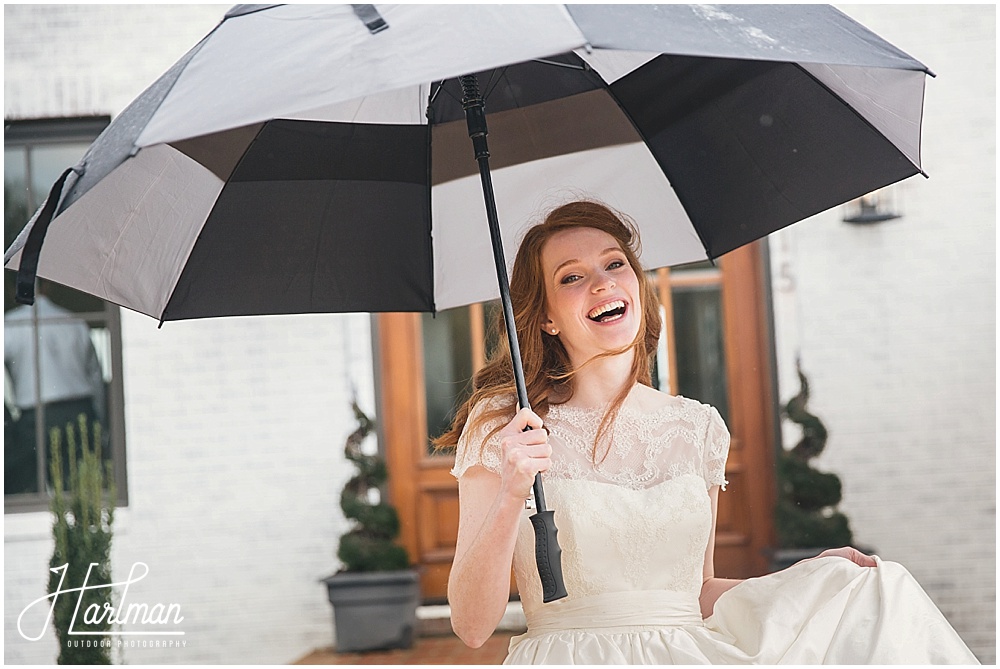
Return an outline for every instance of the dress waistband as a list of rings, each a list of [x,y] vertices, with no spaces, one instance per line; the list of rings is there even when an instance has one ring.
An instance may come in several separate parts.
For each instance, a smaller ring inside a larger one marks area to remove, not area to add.
[[[530,614],[526,611],[528,634],[580,629],[639,627],[677,627],[693,625],[704,626],[698,598],[688,593],[664,590],[617,592],[560,600],[542,606]]]

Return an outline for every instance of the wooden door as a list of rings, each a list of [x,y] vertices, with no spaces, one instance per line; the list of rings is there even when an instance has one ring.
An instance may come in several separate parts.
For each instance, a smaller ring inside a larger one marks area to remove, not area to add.
[[[379,441],[386,455],[389,472],[389,498],[399,512],[401,524],[401,543],[408,550],[411,562],[420,567],[422,596],[426,603],[444,601],[458,526],[458,506],[457,483],[449,472],[454,457],[450,455],[435,455],[430,452],[426,413],[420,314],[406,313],[378,314],[375,344],[379,402]]]
[[[716,574],[721,577],[743,578],[767,573],[767,549],[774,545],[771,515],[774,502],[774,404],[771,374],[771,345],[761,250],[755,243],[726,255],[715,268],[709,265],[658,271],[655,275],[664,312],[664,341],[656,363],[661,389],[715,404],[726,420],[733,438],[727,469],[728,490],[721,494],[716,543]],[[443,602],[457,531],[458,507],[457,484],[449,472],[454,457],[429,451],[428,392],[432,406],[431,414],[440,418],[442,397],[461,397],[465,382],[482,363],[486,351],[481,304],[468,308],[438,315],[437,320],[422,314],[380,314],[376,319],[376,372],[379,382],[380,441],[386,453],[390,470],[389,493],[401,516],[401,541],[420,568],[422,591],[425,602]],[[443,371],[423,339],[423,328],[437,330],[433,343],[460,362]],[[450,383],[439,377],[452,373]]]

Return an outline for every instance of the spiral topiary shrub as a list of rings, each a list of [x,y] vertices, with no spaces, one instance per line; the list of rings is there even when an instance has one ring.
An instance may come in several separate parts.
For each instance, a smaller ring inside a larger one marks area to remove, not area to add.
[[[374,422],[353,401],[352,408],[359,426],[349,435],[345,448],[345,457],[356,466],[357,472],[346,485],[341,495],[341,507],[346,517],[354,522],[355,527],[341,537],[337,554],[344,565],[342,571],[321,580],[326,585],[328,598],[334,609],[334,624],[337,652],[353,652],[412,647],[417,624],[416,612],[420,595],[418,571],[410,569],[407,551],[394,542],[401,528],[396,510],[381,501],[380,488],[387,479],[386,463],[380,456],[363,454],[360,446],[374,428]]]
[[[823,548],[849,545],[854,541],[847,517],[836,509],[842,498],[841,481],[837,475],[816,470],[808,462],[824,450],[828,436],[827,430],[820,419],[808,411],[806,406],[809,398],[809,383],[797,360],[797,371],[800,382],[800,391],[784,406],[784,415],[790,420],[802,426],[803,436],[796,446],[789,450],[782,449],[778,456],[777,470],[778,498],[775,510],[775,523],[780,547],[790,549]]]
[[[351,405],[359,426],[346,440],[345,457],[357,467],[357,474],[348,481],[341,495],[341,507],[346,518],[355,521],[356,527],[341,537],[337,556],[344,564],[344,570],[350,572],[386,571],[404,569],[410,565],[406,550],[395,543],[400,530],[398,515],[392,506],[381,501],[379,490],[388,478],[385,460],[381,456],[363,454],[361,444],[374,428],[374,423],[358,406],[356,402]]]

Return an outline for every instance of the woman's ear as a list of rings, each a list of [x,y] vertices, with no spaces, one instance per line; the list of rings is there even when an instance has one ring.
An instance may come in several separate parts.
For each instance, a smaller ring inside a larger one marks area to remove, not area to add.
[[[547,319],[541,324],[541,329],[546,333],[554,336],[558,335],[559,331],[551,320]]]

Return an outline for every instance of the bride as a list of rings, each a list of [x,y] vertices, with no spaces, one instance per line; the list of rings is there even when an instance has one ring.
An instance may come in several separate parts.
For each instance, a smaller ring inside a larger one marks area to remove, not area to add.
[[[457,447],[454,474],[459,480],[460,520],[455,558],[447,588],[454,631],[468,646],[479,647],[493,633],[506,608],[512,564],[527,621],[527,633],[511,640],[507,664],[884,663],[979,663],[905,568],[848,547],[833,549],[774,574],[742,581],[716,577],[713,562],[717,501],[724,477],[730,434],[716,409],[696,401],[662,393],[650,387],[650,367],[660,332],[659,306],[640,264],[638,236],[625,217],[596,202],[579,201],[560,206],[526,233],[513,266],[511,292],[531,409],[518,409],[505,339],[475,379],[475,389],[437,445]],[[536,472],[545,473],[546,496],[558,526],[567,597],[544,605],[534,559],[534,537],[526,504]]]

